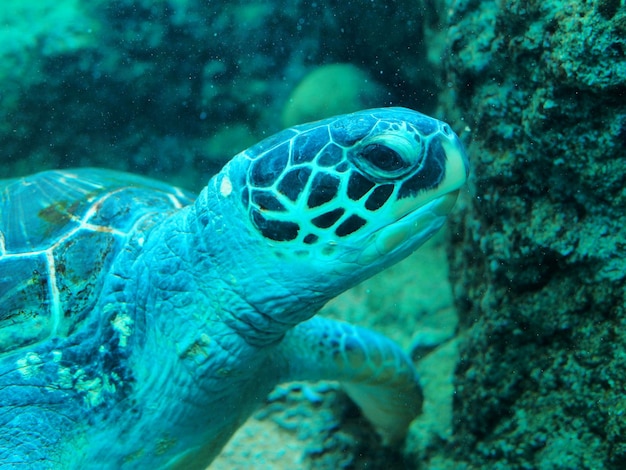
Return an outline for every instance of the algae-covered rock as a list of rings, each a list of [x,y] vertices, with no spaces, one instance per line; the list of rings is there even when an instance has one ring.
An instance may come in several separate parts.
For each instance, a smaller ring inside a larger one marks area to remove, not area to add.
[[[328,64],[316,68],[301,81],[292,93],[283,111],[282,122],[284,127],[324,118],[339,114],[356,111],[362,109],[384,105],[385,94],[382,86],[376,83],[366,72],[351,64]]]
[[[626,204],[624,150],[626,146],[626,12],[619,2],[526,2],[448,2],[449,39],[452,47],[446,63],[451,87],[455,92],[459,114],[471,128],[472,192],[465,215],[455,227],[460,234],[451,252],[455,293],[465,330],[456,377],[454,446],[458,457],[469,462],[471,468],[612,469],[626,468],[626,366]]]

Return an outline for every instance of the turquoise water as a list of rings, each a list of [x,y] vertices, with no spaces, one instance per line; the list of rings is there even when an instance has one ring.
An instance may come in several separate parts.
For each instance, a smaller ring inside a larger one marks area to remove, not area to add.
[[[445,232],[413,257],[331,303],[325,313],[384,332],[413,356],[421,375],[427,401],[403,448],[384,449],[372,434],[359,434],[358,413],[343,395],[326,386],[296,389],[291,395],[274,395],[256,425],[266,426],[245,436],[219,468],[249,468],[251,459],[260,468],[291,468],[284,461],[302,457],[302,468],[380,468],[617,469],[626,467],[626,372],[626,214],[626,6],[623,0],[526,2],[476,1],[251,2],[182,0],[156,1],[4,0],[0,14],[0,178],[12,178],[47,169],[97,166],[147,175],[198,193],[230,157],[277,131],[294,124],[369,107],[406,106],[448,122],[466,144],[473,172]],[[275,429],[287,434],[259,436]]]

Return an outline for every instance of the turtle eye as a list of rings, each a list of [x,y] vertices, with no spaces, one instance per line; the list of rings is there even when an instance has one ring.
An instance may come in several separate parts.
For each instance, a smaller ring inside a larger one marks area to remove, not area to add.
[[[417,169],[422,162],[423,154],[423,141],[405,133],[397,132],[378,135],[365,139],[355,147],[351,160],[363,173],[365,177],[375,182],[381,182],[399,179]]]
[[[398,152],[384,145],[374,143],[366,145],[360,152],[359,156],[375,167],[387,173],[397,173],[409,166],[409,162],[405,161]]]

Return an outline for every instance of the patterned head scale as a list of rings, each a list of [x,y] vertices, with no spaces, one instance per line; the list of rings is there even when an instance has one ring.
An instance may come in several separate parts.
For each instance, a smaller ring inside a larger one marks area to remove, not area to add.
[[[358,112],[290,128],[263,141],[242,154],[249,162],[246,172],[224,172],[220,183],[222,193],[237,190],[240,202],[247,214],[251,228],[275,247],[291,249],[294,254],[312,255],[316,258],[355,258],[349,261],[364,265],[399,251],[398,258],[413,250],[439,228],[454,202],[458,188],[464,183],[468,173],[468,161],[461,144],[447,124],[413,111],[401,108],[384,108]]]

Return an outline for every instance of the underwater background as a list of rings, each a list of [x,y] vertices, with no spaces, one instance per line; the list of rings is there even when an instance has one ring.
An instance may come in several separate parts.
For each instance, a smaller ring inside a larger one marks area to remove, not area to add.
[[[210,468],[408,469],[626,469],[626,4],[624,0],[530,2],[489,0],[310,1],[92,0],[4,0],[0,6],[0,177],[12,177],[52,168],[98,166],[145,174],[196,191],[234,154],[286,126],[362,108],[394,105],[410,107],[450,123],[466,145],[472,165],[472,177],[447,228],[412,257],[331,302],[322,313],[373,328],[398,341],[416,360],[425,392],[424,410],[401,449],[384,449],[347,398],[332,384],[294,384],[276,389],[266,405],[239,433]]]

